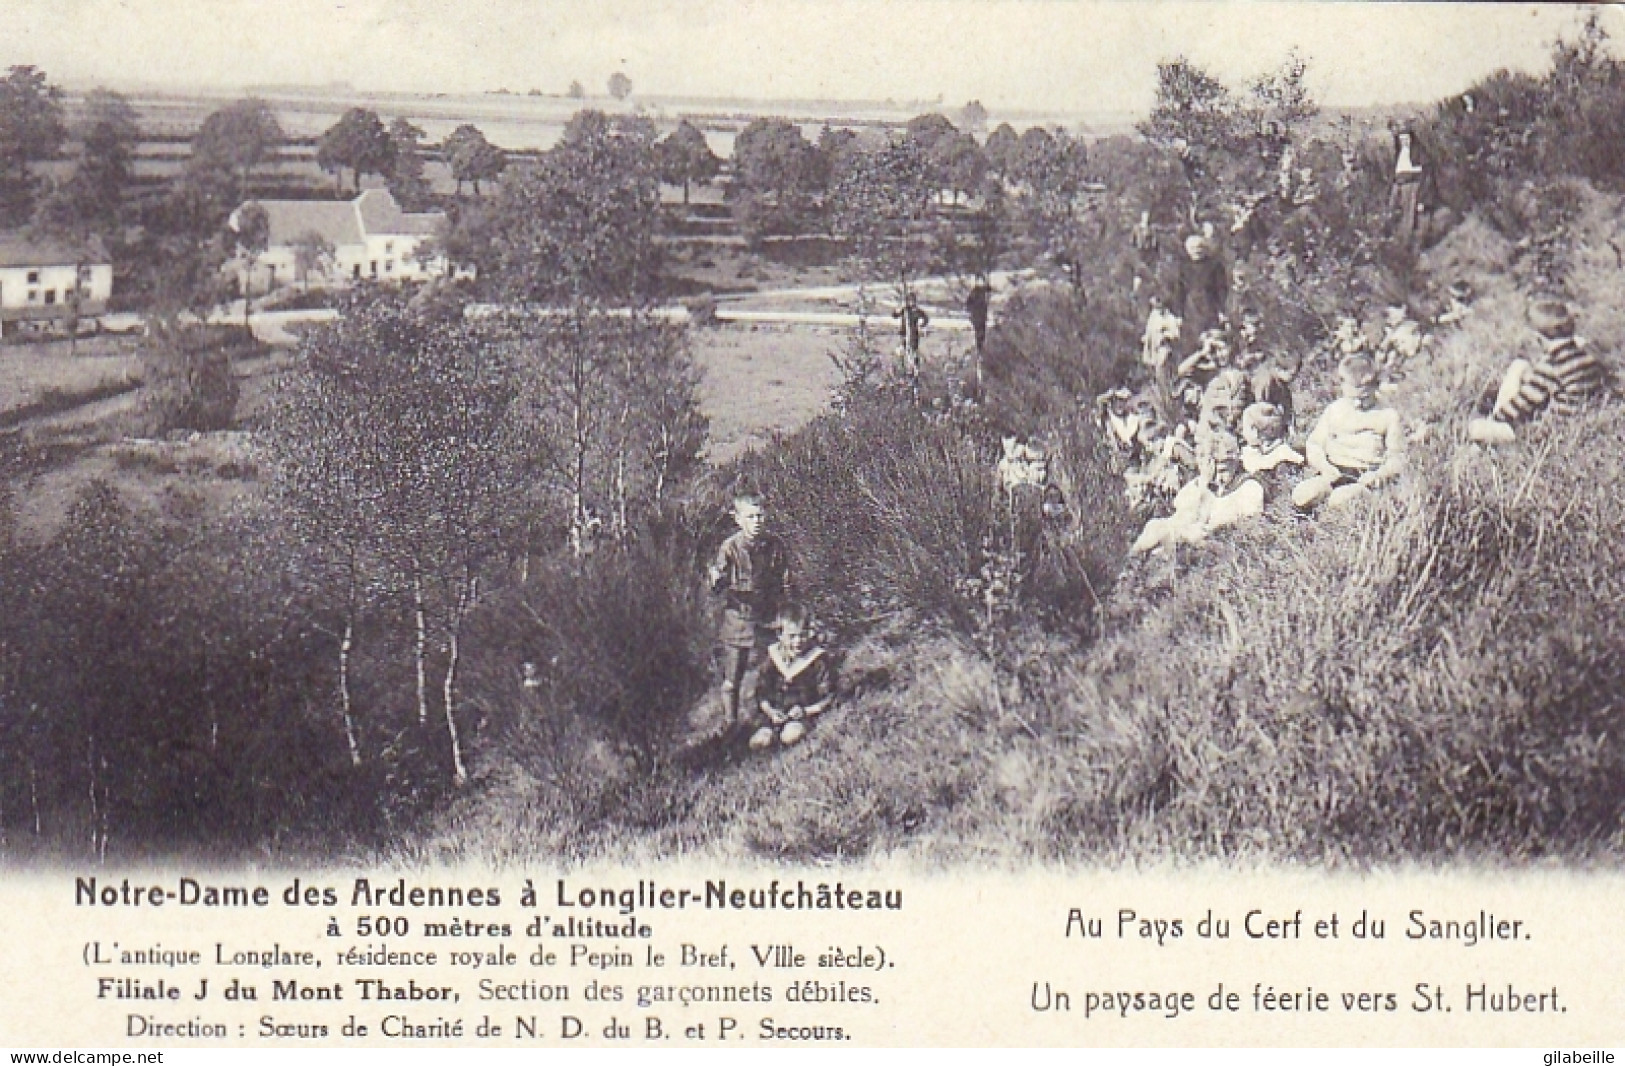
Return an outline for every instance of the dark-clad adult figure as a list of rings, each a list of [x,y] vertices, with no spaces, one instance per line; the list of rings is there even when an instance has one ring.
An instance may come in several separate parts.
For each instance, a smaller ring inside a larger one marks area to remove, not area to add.
[[[1185,257],[1180,263],[1173,294],[1172,309],[1181,321],[1180,344],[1187,355],[1199,347],[1202,334],[1219,327],[1226,313],[1230,292],[1229,274],[1211,239],[1201,234],[1191,234],[1184,242]]]
[[[986,277],[979,277],[967,296],[965,303],[967,312],[973,331],[976,349],[979,355],[984,348],[989,315],[991,292],[990,286]]]
[[[1422,209],[1421,194],[1427,162],[1411,127],[1403,126],[1396,130],[1394,136],[1394,148],[1395,158],[1390,208],[1394,216],[1394,238],[1404,244],[1413,245],[1420,239],[1419,216]]]
[[[984,350],[990,311],[991,289],[986,275],[979,277],[966,297],[965,304],[968,317],[972,327],[975,346],[974,374],[977,391],[979,395],[984,382]]]

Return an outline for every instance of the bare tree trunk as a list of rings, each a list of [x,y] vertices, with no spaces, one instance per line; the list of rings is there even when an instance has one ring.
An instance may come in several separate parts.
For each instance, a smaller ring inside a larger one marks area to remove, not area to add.
[[[458,598],[453,618],[449,627],[446,649],[448,658],[443,687],[444,710],[453,761],[455,783],[460,786],[467,782],[468,776],[463,759],[460,739],[455,720],[455,678],[460,659],[460,632],[463,619],[477,597],[478,577],[469,577],[459,590]]]
[[[105,774],[103,778],[100,811],[99,840],[97,850],[98,863],[105,866],[106,854],[109,841],[109,816],[108,787],[105,781]],[[103,760],[101,769],[105,770],[105,760]]]
[[[353,649],[353,630],[356,611],[356,587],[357,581],[353,551],[350,557],[348,590],[344,631],[340,642],[339,671],[342,719],[352,766],[361,766],[361,756],[353,721],[353,709],[349,673],[350,656]]]
[[[32,760],[29,765],[29,786],[34,835],[37,840],[42,834],[42,821],[37,789],[37,772]]]
[[[418,707],[418,716],[420,724],[426,724],[428,713],[425,658],[426,652],[426,618],[421,571],[414,560],[413,586],[416,632],[415,651],[416,691]]]
[[[340,646],[340,672],[341,710],[346,739],[352,765],[357,767],[361,766],[361,756],[353,724],[351,694],[349,680],[349,659],[353,644],[353,617],[347,617],[344,631]]]
[[[94,734],[87,735],[87,769],[89,777],[90,823],[92,851],[96,853],[98,849],[101,814],[97,790],[96,756]]]
[[[588,536],[588,520],[584,495],[587,461],[587,443],[585,427],[585,388],[583,358],[578,351],[574,368],[574,400],[572,409],[574,454],[573,458],[571,540],[574,554],[578,558],[585,554]]]
[[[654,504],[658,507],[663,501],[671,443],[670,426],[663,423],[660,428],[660,443],[653,456],[654,481],[652,492]]]
[[[626,484],[626,454],[624,442],[618,450],[615,477],[616,511],[616,540],[621,541],[627,539],[630,534],[628,499]]]

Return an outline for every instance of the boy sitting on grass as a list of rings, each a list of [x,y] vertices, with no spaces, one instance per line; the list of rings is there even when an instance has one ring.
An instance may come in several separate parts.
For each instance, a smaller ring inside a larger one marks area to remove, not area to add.
[[[1295,486],[1292,501],[1301,510],[1310,511],[1322,504],[1339,506],[1392,481],[1404,466],[1404,432],[1397,410],[1376,405],[1379,375],[1373,358],[1362,352],[1344,357],[1338,368],[1342,395],[1325,409],[1306,442],[1307,464],[1318,473]]]
[[[1152,420],[1143,425],[1139,439],[1143,461],[1124,472],[1125,488],[1131,509],[1157,508],[1174,497],[1183,482],[1183,470],[1195,467],[1195,455],[1182,426],[1180,432],[1171,432],[1165,422]]]
[[[1232,350],[1221,329],[1210,329],[1201,334],[1198,348],[1178,364],[1174,376],[1174,389],[1186,408],[1193,411],[1199,411],[1206,388],[1215,377],[1232,366]]]
[[[763,723],[750,737],[749,745],[752,750],[763,750],[773,745],[775,738],[784,746],[792,746],[805,736],[809,721],[827,710],[834,698],[834,672],[826,651],[812,642],[807,611],[798,605],[788,605],[777,615],[778,640],[768,648],[766,660],[760,671],[757,687],[758,706]]]
[[[1288,438],[1286,417],[1278,406],[1267,402],[1255,402],[1245,409],[1241,421],[1243,445],[1241,455],[1243,469],[1252,474],[1268,473],[1282,467],[1302,465],[1305,457],[1291,447]]]
[[[1263,513],[1265,491],[1259,481],[1242,473],[1240,448],[1234,437],[1225,432],[1214,432],[1205,438],[1198,452],[1199,474],[1180,489],[1173,502],[1173,513],[1167,517],[1150,520],[1130,550],[1136,554],[1151,553],[1165,546],[1200,543],[1210,533]]]
[[[1525,423],[1546,408],[1562,414],[1574,413],[1582,403],[1602,390],[1606,382],[1606,370],[1582,339],[1574,335],[1574,319],[1563,302],[1548,299],[1534,301],[1528,312],[1529,321],[1541,338],[1543,351],[1539,361],[1515,359],[1501,382],[1492,417],[1475,419],[1469,425],[1469,439],[1482,444],[1507,444],[1516,440],[1515,426]]]

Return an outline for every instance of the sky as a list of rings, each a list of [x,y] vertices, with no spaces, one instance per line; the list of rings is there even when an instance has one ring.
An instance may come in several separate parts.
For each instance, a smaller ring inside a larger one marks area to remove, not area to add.
[[[359,90],[456,93],[495,90],[562,92],[574,78],[599,93],[611,72],[624,71],[644,96],[927,101],[940,97],[948,107],[978,98],[992,111],[1030,109],[1107,113],[1142,112],[1150,106],[1156,61],[1182,53],[1233,83],[1273,67],[1295,46],[1310,58],[1312,87],[1326,106],[1427,102],[1459,91],[1495,68],[1541,69],[1553,38],[1579,24],[1575,7],[1552,5],[1116,0],[317,0],[3,0],[0,4],[0,67],[31,63],[59,83],[234,88],[252,85],[350,83]],[[1616,40],[1625,40],[1625,11],[1604,13]]]

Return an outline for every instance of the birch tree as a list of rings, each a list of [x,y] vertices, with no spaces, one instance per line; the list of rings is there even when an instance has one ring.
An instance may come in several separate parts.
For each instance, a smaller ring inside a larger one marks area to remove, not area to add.
[[[487,328],[466,322],[459,307],[415,306],[398,293],[352,294],[334,324],[311,335],[282,388],[270,435],[283,497],[340,560],[354,583],[370,572],[411,600],[410,628],[417,722],[427,726],[432,712],[431,686],[436,689],[455,781],[468,780],[465,737],[458,719],[457,679],[465,654],[465,621],[480,599],[483,571],[501,552],[518,519],[533,461],[525,429],[518,420],[518,386],[507,344]],[[338,649],[343,713],[352,714],[347,681],[355,619],[352,614],[367,601],[352,582],[347,617]]]

